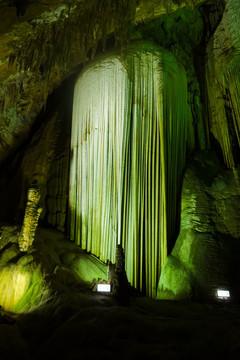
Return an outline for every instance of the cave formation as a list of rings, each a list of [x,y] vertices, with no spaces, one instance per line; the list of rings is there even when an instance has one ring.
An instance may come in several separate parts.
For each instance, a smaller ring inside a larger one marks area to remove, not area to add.
[[[1,326],[9,327],[9,334],[16,332],[21,357],[38,359],[47,354],[58,354],[64,358],[74,358],[75,354],[62,345],[63,350],[54,351],[55,342],[64,337],[69,325],[64,331],[57,330],[58,338],[51,337],[60,322],[73,316],[74,322],[70,332],[83,331],[76,315],[81,310],[101,330],[99,303],[104,309],[111,308],[116,319],[113,324],[124,332],[124,319],[130,318],[133,325],[128,325],[127,336],[142,321],[149,330],[146,342],[145,358],[169,355],[169,350],[151,340],[157,325],[149,317],[139,320],[136,308],[159,314],[176,312],[180,318],[181,311],[190,318],[196,310],[194,303],[211,304],[216,312],[222,304],[238,304],[240,297],[239,279],[240,197],[239,171],[240,123],[239,98],[240,0],[107,0],[19,1],[1,0],[0,5],[0,183],[0,286]],[[229,335],[222,347],[203,350],[209,338],[197,345],[204,355],[215,356],[223,350],[224,358],[237,358],[239,349]],[[94,291],[97,283],[112,283],[114,287],[122,275],[124,295],[99,295]],[[34,330],[32,323],[37,319],[43,327],[47,317],[52,324],[42,337],[28,335]],[[110,312],[102,323],[112,341],[119,347],[117,330],[111,333]],[[186,351],[186,345],[180,354],[171,348],[173,358],[193,358],[191,346]],[[122,357],[135,358],[139,350],[139,340],[143,335],[140,329],[135,338],[136,349]],[[120,276],[117,271],[121,266],[116,262],[116,251],[121,248],[124,258],[119,262],[126,265]],[[218,289],[230,291],[230,300],[216,298]],[[97,350],[89,355],[82,340],[82,357],[96,358]],[[135,305],[118,310],[124,296]],[[13,358],[3,346],[0,341],[0,354],[4,358]],[[102,356],[118,352],[102,345]],[[214,325],[215,314],[207,314],[213,323],[211,331],[220,332]],[[129,339],[122,351],[131,347]],[[90,337],[91,325],[85,324]],[[40,351],[31,350],[35,343]],[[161,325],[156,332],[161,336]],[[35,195],[31,198],[31,188]]]
[[[176,199],[180,179],[185,162],[186,135],[187,123],[190,111],[187,101],[187,84],[185,71],[171,54],[162,49],[145,42],[139,42],[128,48],[126,57],[122,60],[115,54],[109,54],[105,59],[97,60],[82,72],[75,85],[74,96],[72,129],[69,197],[71,240],[76,242],[84,249],[97,255],[102,261],[115,263],[116,246],[121,245],[125,251],[127,277],[132,286],[141,290],[146,289],[146,294],[155,297],[157,283],[167,255],[167,239],[174,225],[176,216]],[[142,276],[144,268],[146,275]]]

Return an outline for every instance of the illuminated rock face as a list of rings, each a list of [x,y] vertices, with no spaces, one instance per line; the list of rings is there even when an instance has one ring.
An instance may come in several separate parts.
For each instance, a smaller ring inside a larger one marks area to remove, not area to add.
[[[167,254],[167,241],[174,231],[176,214],[176,199],[180,177],[185,160],[185,151],[187,120],[188,116],[186,77],[184,70],[170,53],[153,45],[141,43],[130,47],[124,60],[116,53],[100,59],[85,69],[76,82],[74,99],[71,148],[70,183],[71,238],[83,248],[95,254],[105,261],[115,261],[116,244],[122,244],[126,255],[126,270],[128,278],[132,285],[146,291],[148,295],[155,296],[157,282]]]
[[[28,312],[41,305],[63,292],[72,287],[81,285],[82,288],[91,289],[93,279],[107,281],[107,266],[92,255],[84,253],[78,246],[66,240],[63,234],[57,231],[38,228],[33,246],[26,252],[20,252],[18,246],[18,228],[10,226],[3,226],[1,230],[0,255],[0,305],[4,310],[19,313],[23,313]]]
[[[233,299],[239,301],[240,296],[239,285],[240,270],[238,256],[240,249],[239,239],[240,235],[240,191],[239,180],[233,176],[232,170],[222,169],[214,153],[203,152],[196,154],[188,166],[184,176],[181,200],[181,223],[179,235],[171,254],[168,258],[161,274],[158,290],[158,298],[180,300],[192,298],[206,300],[215,300],[217,289],[229,289]]]

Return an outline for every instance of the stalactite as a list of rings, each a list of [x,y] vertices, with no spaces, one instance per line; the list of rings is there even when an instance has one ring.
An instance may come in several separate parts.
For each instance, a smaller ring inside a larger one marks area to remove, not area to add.
[[[188,112],[186,75],[184,70],[170,53],[151,44],[138,44],[130,47],[124,60],[115,53],[99,60],[85,69],[76,82],[73,111],[70,181],[71,239],[77,242],[82,248],[92,252],[104,261],[109,260],[114,263],[117,244],[121,244],[125,252],[127,276],[132,285],[146,292],[150,296],[155,296],[157,282],[167,255],[167,239],[175,229],[176,213],[176,199],[180,179],[185,160],[186,126]]]
[[[227,167],[234,169],[239,162],[238,155],[240,144],[240,123],[239,119],[240,111],[239,99],[240,89],[240,84],[239,75],[240,67],[239,63],[240,37],[239,30],[240,4],[240,0],[227,0],[225,10],[222,19],[211,40],[208,45],[207,52],[206,78],[209,102],[210,124],[210,128],[213,135],[220,145],[222,150],[224,161]]]
[[[227,63],[222,67],[223,73],[223,83],[224,87],[222,89],[225,94],[230,106],[231,110],[231,115],[233,123],[235,134],[238,144],[238,148],[240,148],[240,105],[239,101],[240,95],[240,80],[239,76],[240,72],[240,63],[239,65],[240,58],[239,54],[240,46],[240,38],[239,27],[240,23],[239,19],[240,13],[240,7],[239,9],[240,2],[239,0],[235,1],[231,0],[227,3],[226,11],[228,22],[230,24],[230,31],[232,43],[233,52],[227,56]],[[233,146],[237,144],[232,144]]]
[[[88,0],[86,1],[81,1],[67,8],[67,5],[62,5],[54,11],[43,13],[40,17],[29,22],[26,22],[16,26],[13,32],[13,39],[10,44],[12,49],[9,58],[9,66],[17,65],[18,70],[31,71],[42,75],[43,79],[49,77],[52,70],[57,66],[65,70],[77,55],[77,61],[79,61],[79,53],[83,62],[89,50],[92,49],[92,57],[94,56],[99,39],[103,41],[103,45],[106,41],[106,34],[115,31],[115,35],[117,42],[123,46],[128,42],[130,29],[134,18],[137,5],[137,0],[121,0],[116,2],[115,0],[98,0],[97,7],[95,0]]]

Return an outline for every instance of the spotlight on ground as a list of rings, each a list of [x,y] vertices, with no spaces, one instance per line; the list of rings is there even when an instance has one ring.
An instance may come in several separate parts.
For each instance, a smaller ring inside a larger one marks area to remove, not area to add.
[[[217,296],[219,299],[223,299],[227,300],[225,299],[230,299],[230,292],[227,290],[217,290]]]
[[[111,285],[109,284],[98,284],[97,287],[97,292],[111,292]]]

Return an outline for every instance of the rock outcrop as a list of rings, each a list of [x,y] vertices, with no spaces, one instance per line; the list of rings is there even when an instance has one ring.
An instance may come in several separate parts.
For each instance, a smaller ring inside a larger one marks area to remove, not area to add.
[[[184,177],[181,200],[181,223],[180,232],[171,254],[168,258],[162,272],[158,288],[158,299],[193,299],[212,300],[216,299],[216,289],[228,289],[235,300],[239,299],[240,293],[239,289],[240,269],[238,258],[240,247],[240,186],[239,181],[231,170],[222,169],[214,153],[197,153],[188,166]]]
[[[88,290],[90,291],[93,278],[99,278],[107,280],[107,265],[102,264],[98,259],[91,255],[84,252],[74,244],[65,240],[64,235],[60,232],[51,230],[37,229],[34,242],[27,252],[21,252],[18,247],[18,228],[10,226],[3,226],[0,244],[0,305],[3,310],[18,313],[28,312],[54,298],[59,293],[64,293],[70,287],[79,291]]]

